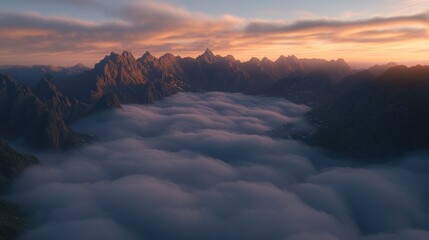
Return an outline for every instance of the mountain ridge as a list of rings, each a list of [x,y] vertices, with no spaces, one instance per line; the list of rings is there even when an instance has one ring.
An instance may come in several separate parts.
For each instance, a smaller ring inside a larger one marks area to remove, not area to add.
[[[163,55],[157,58],[147,51],[141,57],[136,59],[130,52],[125,51],[121,54],[113,52],[106,56],[99,62],[95,64],[93,69],[88,70],[68,80],[58,84],[61,89],[66,95],[74,97],[83,102],[93,104],[105,94],[115,93],[123,103],[143,103],[152,101],[151,99],[141,98],[135,92],[149,91],[147,86],[156,82],[163,82],[164,88],[173,93],[179,91],[216,91],[241,92],[255,94],[264,94],[272,83],[296,73],[309,74],[315,71],[327,71],[331,82],[334,83],[351,72],[351,68],[342,60],[329,61],[320,59],[314,60],[300,60],[295,55],[281,56],[274,62],[265,58],[261,60],[254,58],[246,62],[242,62],[229,55],[224,57],[214,54],[209,48],[204,53],[196,58],[175,56],[169,53]],[[133,96],[126,99],[125,96]],[[158,92],[152,95],[159,95]]]
[[[157,58],[147,51],[137,59],[131,52],[125,51],[118,53],[112,52],[103,58],[91,68],[65,79],[48,76],[42,77],[36,85],[32,87],[21,85],[4,76],[2,78],[20,87],[9,90],[11,94],[26,93],[23,100],[35,105],[30,109],[36,109],[36,115],[16,121],[11,135],[4,131],[0,135],[8,139],[24,135],[29,142],[35,146],[45,148],[64,148],[64,146],[85,144],[87,140],[69,130],[67,125],[94,112],[112,108],[120,108],[121,104],[133,103],[140,104],[149,103],[181,91],[209,91],[240,92],[250,94],[284,97],[296,103],[301,103],[316,107],[357,86],[362,82],[370,81],[397,64],[391,63],[384,65],[377,65],[360,72],[353,71],[344,59],[331,60],[315,59],[300,59],[293,55],[282,55],[275,60],[253,58],[243,63],[230,55],[224,56],[215,55],[209,48],[204,53],[196,58],[175,56],[168,53]],[[13,101],[5,100],[3,105],[12,109],[19,108]],[[13,118],[14,111],[2,110],[9,120]],[[24,119],[35,119],[31,124]],[[37,139],[46,139],[46,141],[37,141]]]
[[[406,152],[429,149],[429,124],[429,112],[427,106],[429,106],[429,66],[420,66],[408,67],[400,65],[389,69],[381,75],[370,77],[366,80],[355,83],[355,87],[350,87],[336,96],[310,111],[307,115],[308,119],[320,127],[309,142],[341,154],[363,158],[401,155]]]

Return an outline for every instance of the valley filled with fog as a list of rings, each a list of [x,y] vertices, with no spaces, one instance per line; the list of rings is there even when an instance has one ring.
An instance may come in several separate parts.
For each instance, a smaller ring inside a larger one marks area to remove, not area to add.
[[[96,135],[99,140],[82,149],[68,152],[35,152],[41,164],[26,171],[17,181],[9,198],[28,209],[31,228],[20,238],[27,240],[55,238],[62,239],[301,239],[360,239],[371,240],[394,239],[429,239],[429,189],[426,184],[429,180],[429,165],[426,154],[413,154],[396,161],[377,164],[361,164],[345,159],[331,159],[325,152],[297,141],[271,138],[268,133],[285,123],[301,123],[303,115],[311,108],[304,105],[296,105],[284,99],[214,92],[210,93],[180,93],[148,105],[126,105],[121,109],[104,111],[78,121],[73,127],[79,132]]]

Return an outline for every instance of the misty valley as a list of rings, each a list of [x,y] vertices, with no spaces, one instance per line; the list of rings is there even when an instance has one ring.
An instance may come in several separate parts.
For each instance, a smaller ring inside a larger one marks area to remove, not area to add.
[[[362,164],[347,158],[333,157],[324,150],[293,139],[273,138],[270,133],[283,124],[306,125],[302,116],[312,108],[305,105],[293,103],[283,98],[252,96],[235,93],[210,92],[206,93],[179,93],[147,105],[124,105],[119,109],[103,111],[82,119],[71,126],[75,131],[96,136],[98,140],[83,148],[66,152],[33,151],[40,164],[27,169],[16,182],[7,198],[28,208],[31,226],[19,239],[48,239],[53,236],[57,239],[372,239],[424,239],[429,237],[429,206],[429,191],[426,185],[429,171],[428,154],[411,154],[387,163]]]
[[[429,240],[429,0],[291,1],[273,0],[257,1],[201,0],[0,0],[0,240]]]
[[[252,58],[247,61],[240,61],[231,56],[219,56],[208,49],[196,58],[176,56],[168,53],[157,58],[147,51],[139,59],[127,51],[108,54],[90,69],[79,64],[71,67],[41,66],[0,66],[0,238],[29,240],[62,239],[288,239],[296,240],[319,239],[381,240],[389,239],[429,239],[429,191],[426,184],[429,179],[429,97],[429,66],[407,66],[390,63],[355,70],[343,59],[334,60],[299,58],[293,55],[279,57],[275,60]]]

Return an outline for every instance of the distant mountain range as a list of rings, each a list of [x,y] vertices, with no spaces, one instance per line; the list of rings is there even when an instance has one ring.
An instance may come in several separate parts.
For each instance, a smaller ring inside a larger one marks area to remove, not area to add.
[[[276,136],[299,139],[324,148],[334,153],[366,160],[381,157],[395,156],[412,151],[429,149],[429,66],[418,66],[409,68],[391,63],[384,65],[377,65],[362,71],[352,70],[344,60],[300,59],[294,56],[282,56],[275,60],[253,58],[245,62],[238,61],[232,56],[221,57],[207,50],[197,58],[184,58],[167,54],[157,58],[147,52],[137,60],[129,51],[118,54],[113,52],[104,58],[91,69],[78,65],[69,68],[48,66],[4,66],[0,68],[0,193],[6,190],[15,177],[28,166],[39,163],[35,157],[14,151],[5,140],[22,139],[31,147],[42,149],[68,149],[84,146],[95,137],[77,133],[69,128],[70,123],[98,111],[113,108],[120,108],[121,104],[134,103],[145,104],[182,91],[220,91],[283,97],[295,102],[309,105],[314,108],[305,116],[316,130],[312,132],[297,132],[294,126],[285,125],[272,132]],[[24,215],[18,208],[0,197],[0,235],[12,239],[25,227]]]
[[[223,57],[214,55],[208,48],[202,55],[196,58],[184,58],[167,54],[157,58],[147,52],[141,57],[137,59],[129,52],[123,52],[122,54],[112,53],[97,63],[93,69],[74,76],[66,81],[59,81],[55,82],[66,95],[88,104],[94,104],[103,96],[107,94],[115,94],[122,103],[136,102],[141,103],[147,103],[179,91],[213,91],[242,92],[250,94],[258,94],[287,95],[287,91],[278,93],[278,82],[289,84],[289,79],[303,78],[316,75],[323,75],[328,86],[334,85],[346,76],[353,72],[344,60],[330,61],[318,59],[299,59],[294,56],[281,56],[274,62],[266,58],[261,60],[254,58],[246,62],[241,62],[230,56]],[[302,89],[306,91],[315,89]]]
[[[65,79],[73,75],[74,75],[90,69],[81,64],[77,64],[71,67],[66,67],[47,65],[23,66],[12,65],[6,66],[0,66],[0,74],[8,75],[19,81],[20,81],[28,85],[33,86],[37,84],[41,78],[50,75],[56,78]]]
[[[316,132],[306,137],[305,141],[339,153],[355,156],[377,156],[398,154],[407,151],[429,148],[429,142],[425,137],[429,132],[423,121],[427,118],[426,98],[429,94],[429,68],[420,66],[409,68],[391,63],[384,65],[377,65],[362,71],[353,70],[343,59],[329,61],[321,59],[299,59],[294,56],[281,56],[275,61],[253,58],[243,63],[232,56],[223,57],[213,54],[208,48],[204,53],[196,58],[175,56],[169,53],[157,58],[147,52],[138,59],[126,51],[120,54],[114,52],[106,56],[91,69],[78,65],[72,68],[32,67],[11,67],[0,69],[0,72],[8,73],[14,78],[4,75],[0,75],[0,112],[3,116],[0,120],[0,137],[7,139],[23,137],[32,147],[62,149],[81,146],[90,141],[91,137],[75,133],[67,125],[80,118],[101,110],[120,107],[120,104],[135,103],[150,103],[158,99],[183,91],[220,91],[283,97],[295,102],[312,106],[313,110],[308,113],[307,117],[311,123],[318,127]],[[34,70],[32,79],[26,74]]]

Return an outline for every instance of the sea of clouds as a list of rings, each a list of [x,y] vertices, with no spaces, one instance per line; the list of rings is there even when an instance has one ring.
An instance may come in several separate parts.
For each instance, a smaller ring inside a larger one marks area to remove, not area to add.
[[[102,112],[80,121],[73,127],[79,131],[96,135],[100,140],[83,149],[65,153],[36,153],[42,164],[27,171],[16,183],[10,198],[29,209],[31,228],[20,238],[24,240],[53,239],[71,240],[116,239],[278,239],[306,240],[361,239],[365,240],[404,239],[429,239],[429,162],[424,154],[410,156],[391,163],[364,165],[344,159],[331,159],[322,151],[293,140],[273,139],[266,133],[286,123],[297,123],[309,108],[283,99],[258,97],[224,93],[181,93],[149,105],[126,105],[121,109]]]

